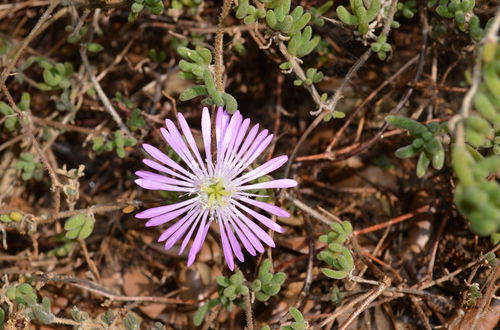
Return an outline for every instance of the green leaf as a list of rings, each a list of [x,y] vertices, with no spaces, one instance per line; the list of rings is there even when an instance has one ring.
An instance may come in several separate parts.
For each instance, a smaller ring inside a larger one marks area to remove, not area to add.
[[[99,52],[103,50],[104,48],[103,46],[97,43],[88,43],[87,46],[87,50],[90,52]]]
[[[325,276],[335,279],[342,279],[346,277],[347,277],[348,273],[349,272],[343,271],[332,270],[327,268],[322,268],[321,270]]]
[[[430,162],[430,160],[426,152],[421,152],[417,163],[416,171],[417,177],[421,178],[422,177],[424,176],[429,166]]]
[[[238,104],[235,98],[231,95],[225,92],[224,91],[221,95],[222,99],[223,99],[225,108],[229,113],[233,113],[237,110],[238,106]]]
[[[78,214],[73,216],[66,220],[64,228],[67,232],[65,237],[69,239],[85,239],[90,236],[93,230],[94,226],[94,219],[89,216],[82,214]]]
[[[299,322],[304,321],[304,318],[300,311],[297,308],[293,307],[289,309],[289,312],[294,319],[295,321]]]

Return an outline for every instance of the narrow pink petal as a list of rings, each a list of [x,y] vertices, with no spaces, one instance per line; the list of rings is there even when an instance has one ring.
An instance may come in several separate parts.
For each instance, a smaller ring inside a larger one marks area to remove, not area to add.
[[[244,261],[244,256],[238,241],[235,236],[230,226],[226,220],[224,223],[230,244],[234,253],[238,260],[242,262]]]
[[[148,153],[153,157],[168,166],[175,169],[189,177],[193,177],[194,175],[186,170],[154,146],[147,144],[143,144],[143,147],[146,151]]]
[[[227,264],[230,270],[234,270],[234,263],[232,251],[230,244],[226,235],[224,226],[223,225],[223,220],[218,214],[218,221],[220,230],[221,238],[223,249],[224,256]]]
[[[249,172],[235,180],[235,183],[241,184],[256,179],[274,171],[280,167],[287,162],[288,158],[286,155],[284,155],[272,159],[255,169]]]
[[[152,218],[148,221],[146,222],[145,226],[148,227],[157,226],[165,223],[185,213],[192,208],[191,204],[184,207],[173,211],[171,211],[166,213]]]
[[[160,131],[164,138],[167,142],[182,160],[189,166],[193,173],[198,174],[200,171],[199,165],[193,158],[191,154],[177,130],[171,121],[167,119],[166,121],[169,126],[173,127],[178,134],[171,134],[172,131],[168,131],[164,128],[160,128]]]
[[[143,179],[136,179],[134,182],[138,185],[145,189],[152,190],[176,191],[187,192],[192,192],[193,190],[192,188],[182,187],[175,186],[162,183],[151,180]]]
[[[237,217],[243,221],[258,238],[268,245],[275,248],[275,244],[271,237],[263,230],[246,216],[238,210],[233,206],[232,205],[232,210]]]
[[[207,215],[208,217],[208,212],[207,210],[203,216],[202,222],[199,227],[199,228],[189,252],[187,265],[189,266],[193,264],[194,261],[204,242],[205,237],[204,232],[205,234]]]
[[[237,155],[237,151],[241,144],[250,124],[250,119],[246,118],[242,123],[237,134],[236,139],[232,140],[235,142],[230,145],[230,150],[226,153],[226,157],[224,161],[227,163],[231,163]]]
[[[266,149],[273,138],[272,134],[267,136],[267,130],[263,130],[257,137],[250,148],[248,150],[244,157],[238,162],[231,173],[231,177],[233,178],[247,168],[256,158],[260,156],[265,149]]]
[[[224,111],[222,107],[219,107],[217,111],[216,122],[216,146],[219,145],[219,144],[225,133],[225,131],[227,127],[229,119],[229,116],[226,111]]]
[[[277,232],[283,233],[284,229],[271,219],[261,214],[256,212],[240,203],[234,201],[235,204],[248,213],[258,220],[267,227]]]
[[[270,213],[277,216],[282,217],[286,217],[284,218],[290,217],[290,214],[286,211],[277,206],[264,202],[247,198],[240,198],[241,201],[253,205]]]
[[[202,116],[202,134],[204,143],[205,151],[205,155],[207,160],[209,172],[210,174],[214,173],[212,172],[214,167],[212,159],[211,150],[211,120],[208,108],[204,106]]]
[[[217,156],[217,160],[218,164],[222,163],[222,159],[224,159],[226,151],[229,147],[230,143],[235,140],[239,127],[242,121],[242,117],[238,110],[232,116],[229,122],[229,124],[220,142],[222,142],[218,145]]]
[[[237,160],[238,162],[248,150],[251,145],[254,141],[257,135],[259,128],[259,124],[255,124],[257,125],[254,125],[245,138],[242,145],[238,151],[233,161],[235,165]],[[264,135],[268,133],[263,133]]]
[[[199,208],[193,208],[193,209],[188,212],[188,213],[162,233],[160,237],[158,238],[158,242],[160,242],[164,241],[170,237],[173,233],[177,231],[179,227],[183,225],[186,221],[190,222],[195,215],[199,212]]]
[[[195,226],[196,222],[197,223],[201,216],[201,212],[197,212],[196,214],[196,218],[185,222],[178,230],[169,237],[165,243],[165,244],[164,248],[167,250],[171,248],[180,238],[187,230],[190,226]]]
[[[204,228],[204,222],[208,213],[208,211],[204,211],[203,213],[200,213],[200,217],[197,218],[195,222],[193,222],[190,229],[188,233],[185,237],[182,243],[179,251],[179,255],[182,254],[182,253],[189,242],[190,239],[200,220],[201,219],[203,219],[201,225],[200,223],[200,228]]]
[[[135,215],[136,218],[141,219],[146,219],[165,214],[166,213],[182,207],[187,205],[191,205],[193,203],[197,200],[197,198],[193,198],[182,202],[156,207],[145,210]]]
[[[193,180],[179,173],[175,172],[172,170],[152,160],[148,159],[143,159],[143,163],[152,168],[156,170],[173,176],[183,180],[187,182],[193,182]]]
[[[289,179],[278,179],[276,180],[248,185],[238,187],[237,190],[240,191],[250,190],[257,189],[262,189],[283,188],[287,188],[294,187],[298,184],[295,180]]]
[[[231,218],[235,225],[242,230],[242,231],[252,245],[259,253],[264,253],[265,249],[261,242],[243,221],[236,216],[236,214],[231,214]]]
[[[185,181],[173,179],[159,174],[147,171],[144,171],[140,170],[142,171],[136,171],[135,173],[139,178],[150,180],[168,184],[177,185],[188,187],[193,187],[195,186],[191,183]]]
[[[206,171],[205,163],[202,159],[194,138],[192,134],[188,124],[184,117],[180,112],[178,116],[179,123],[181,127],[183,133],[187,141],[189,146],[195,155],[196,158],[204,171]]]
[[[242,230],[239,227],[236,220],[235,222],[232,217],[230,217],[232,226],[234,229],[237,235],[245,248],[252,256],[256,256],[256,251],[254,247]]]

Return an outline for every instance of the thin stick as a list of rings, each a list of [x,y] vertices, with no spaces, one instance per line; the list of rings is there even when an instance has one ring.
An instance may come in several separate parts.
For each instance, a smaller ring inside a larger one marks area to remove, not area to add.
[[[92,70],[87,55],[86,48],[83,44],[80,50],[80,54],[85,68],[98,95],[106,110],[117,124],[119,126],[120,130],[130,137],[132,135],[130,131],[127,126],[123,123],[122,119],[113,107],[109,99],[104,92]]]
[[[425,205],[413,211],[394,218],[382,223],[381,223],[358,230],[355,230],[354,233],[356,235],[360,235],[368,233],[382,229],[412,218],[418,214],[428,212],[431,206],[427,205]]]
[[[59,3],[59,0],[52,0],[49,6],[45,11],[27,37],[23,40],[16,53],[5,69],[3,71],[0,77],[0,86],[4,85],[9,75],[14,68],[19,58],[24,50],[33,39],[38,33],[44,22],[48,20],[52,12]]]
[[[216,87],[218,91],[224,91],[223,76],[224,67],[223,64],[223,34],[224,36],[223,22],[229,12],[231,6],[232,0],[224,0],[224,2],[221,13],[219,19],[216,36],[215,43],[215,49],[214,53],[215,57],[214,62],[215,60],[215,79]]]

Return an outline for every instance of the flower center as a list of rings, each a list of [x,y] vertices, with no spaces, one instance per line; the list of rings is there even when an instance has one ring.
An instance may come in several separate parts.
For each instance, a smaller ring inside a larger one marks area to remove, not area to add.
[[[228,202],[227,198],[233,194],[225,188],[223,181],[219,178],[212,178],[209,184],[201,185],[200,190],[205,203],[207,207],[211,209],[215,207],[225,206]]]

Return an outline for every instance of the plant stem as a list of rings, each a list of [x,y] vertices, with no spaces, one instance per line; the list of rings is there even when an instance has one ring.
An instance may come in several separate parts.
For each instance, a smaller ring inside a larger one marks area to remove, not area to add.
[[[215,57],[215,81],[216,87],[218,91],[224,91],[223,76],[224,67],[223,64],[223,33],[224,35],[223,22],[228,14],[231,6],[232,0],[224,0],[224,2],[221,13],[219,19],[216,36],[215,43],[215,51],[214,49]]]

